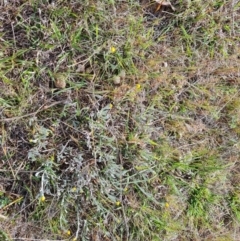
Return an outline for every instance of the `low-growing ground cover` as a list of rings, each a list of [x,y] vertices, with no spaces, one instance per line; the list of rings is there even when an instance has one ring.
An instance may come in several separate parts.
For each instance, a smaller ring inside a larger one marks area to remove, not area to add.
[[[0,205],[0,240],[76,240],[108,241],[179,240],[240,240],[240,192],[239,188],[240,174],[240,66],[240,3],[234,0],[194,0],[158,1],[76,0],[66,1],[18,0],[2,2],[0,6]]]

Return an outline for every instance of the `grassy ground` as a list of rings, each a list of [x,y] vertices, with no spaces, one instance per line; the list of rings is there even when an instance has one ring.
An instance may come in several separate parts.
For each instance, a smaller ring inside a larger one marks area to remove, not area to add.
[[[55,1],[39,0],[2,1],[0,9],[0,212],[0,240],[42,240],[143,241],[147,240],[156,241],[205,240],[226,241],[239,240],[240,234],[240,75],[240,3],[235,0],[171,0],[171,6],[164,0],[161,5],[150,1],[90,0]]]

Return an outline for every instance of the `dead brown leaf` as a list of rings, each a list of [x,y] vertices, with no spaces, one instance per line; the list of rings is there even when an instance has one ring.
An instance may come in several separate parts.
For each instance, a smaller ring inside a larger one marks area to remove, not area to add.
[[[171,3],[170,2],[170,1],[159,0],[155,0],[155,1],[158,5],[156,11],[156,12],[160,10],[162,6],[169,7],[174,11],[175,11],[175,9]]]

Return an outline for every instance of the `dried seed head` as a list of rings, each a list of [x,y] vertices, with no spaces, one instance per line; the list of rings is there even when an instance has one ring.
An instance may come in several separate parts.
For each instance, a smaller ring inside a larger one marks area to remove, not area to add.
[[[120,78],[124,80],[126,78],[126,74],[125,70],[121,70],[119,74]]]
[[[53,77],[55,77],[54,84],[56,88],[58,88],[62,89],[66,87],[66,75],[62,73],[58,73]]]
[[[115,75],[114,77],[113,75],[113,80],[114,84],[118,85],[119,84],[121,83],[121,79],[120,76]]]
[[[76,72],[80,73],[84,73],[85,71],[85,65],[81,64],[79,64],[78,63]]]

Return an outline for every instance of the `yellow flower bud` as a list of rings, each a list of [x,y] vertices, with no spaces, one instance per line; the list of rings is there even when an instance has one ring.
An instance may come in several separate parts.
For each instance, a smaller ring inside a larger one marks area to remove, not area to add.
[[[136,87],[137,89],[141,89],[141,85],[139,84],[137,84]]]
[[[71,190],[72,192],[76,192],[77,190],[76,186],[75,188],[74,186]]]
[[[110,48],[110,52],[113,53],[117,52],[116,51],[116,48],[112,46]]]

